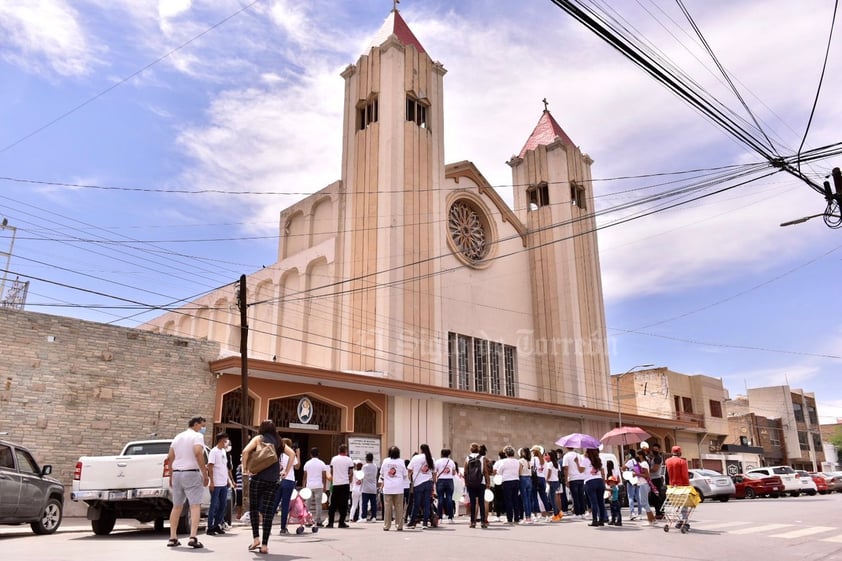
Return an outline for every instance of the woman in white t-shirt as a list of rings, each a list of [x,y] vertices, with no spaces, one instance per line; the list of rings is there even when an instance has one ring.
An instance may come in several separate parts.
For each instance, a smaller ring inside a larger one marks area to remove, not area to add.
[[[646,454],[646,450],[642,449],[637,451],[637,462],[640,471],[638,479],[639,503],[646,515],[651,526],[655,523],[655,516],[650,507],[648,500],[650,489],[650,480],[649,465]]]
[[[436,475],[436,482],[435,486],[438,499],[437,506],[437,513],[440,520],[443,520],[443,514],[446,514],[452,524],[454,518],[454,474],[458,469],[455,462],[450,457],[451,453],[450,449],[445,448],[441,450],[441,457],[435,463],[434,468]]]
[[[592,522],[589,526],[597,527],[604,526],[608,519],[607,513],[605,507],[605,500],[604,496],[605,488],[605,476],[601,458],[597,449],[587,449],[584,456],[581,456],[574,461],[579,471],[584,477],[585,485],[585,489],[591,508],[592,518]]]
[[[515,523],[515,515],[519,498],[519,479],[520,465],[519,461],[515,456],[515,449],[511,446],[506,446],[504,449],[505,458],[498,463],[497,474],[502,477],[503,494],[506,513],[507,524],[511,525]]]
[[[404,460],[400,458],[400,449],[396,446],[391,446],[388,452],[388,457],[383,460],[380,470],[379,484],[383,499],[384,511],[384,531],[391,529],[393,513],[398,531],[402,531],[404,522],[404,489],[408,478],[408,474]]]
[[[423,443],[420,447],[420,452],[411,458],[408,468],[409,477],[412,488],[413,502],[412,515],[408,528],[414,528],[419,517],[424,527],[429,525],[432,496],[435,480],[435,465],[428,445]]]
[[[295,455],[294,457],[293,468],[288,468],[289,459],[287,455],[282,455],[280,459],[281,473],[287,473],[281,480],[276,493],[275,508],[277,511],[277,505],[280,504],[281,510],[281,517],[280,521],[281,529],[280,534],[288,534],[287,523],[290,501],[292,493],[295,488],[295,469],[300,463],[298,449],[294,449]],[[292,448],[292,441],[288,438],[283,438],[282,442],[284,446]]]
[[[561,514],[557,499],[557,494],[560,488],[558,461],[557,455],[554,450],[549,450],[544,455],[544,469],[546,478],[549,488],[548,499],[551,503],[553,514],[552,521],[557,521],[561,520]]]

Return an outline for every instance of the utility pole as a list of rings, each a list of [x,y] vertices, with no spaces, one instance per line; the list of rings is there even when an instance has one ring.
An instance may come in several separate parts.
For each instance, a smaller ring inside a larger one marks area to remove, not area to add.
[[[247,355],[248,341],[247,306],[247,293],[246,276],[244,273],[240,278],[237,288],[236,294],[238,307],[240,312],[240,336],[241,372],[241,390],[242,396],[240,417],[242,424],[242,447],[244,448],[248,442],[249,438],[247,427],[251,426],[253,420],[249,418],[248,403],[248,359]]]

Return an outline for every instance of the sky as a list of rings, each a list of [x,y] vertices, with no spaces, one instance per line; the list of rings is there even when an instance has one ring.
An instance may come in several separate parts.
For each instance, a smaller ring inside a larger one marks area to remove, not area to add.
[[[389,0],[207,0],[5,0],[0,3],[0,213],[16,230],[0,229],[0,261],[7,290],[16,276],[30,280],[27,310],[134,327],[158,314],[150,309],[186,301],[276,261],[279,211],[340,178],[343,70],[363,53],[393,6]],[[815,393],[821,423],[842,419],[842,327],[836,316],[842,236],[818,219],[785,228],[779,223],[824,211],[824,199],[799,180],[782,173],[680,206],[641,217],[649,207],[614,208],[675,186],[678,172],[762,163],[762,159],[627,60],[550,1],[403,0],[399,11],[432,58],[445,64],[445,161],[472,160],[510,205],[513,198],[508,158],[519,152],[543,111],[542,98],[570,138],[592,158],[606,314],[611,371],[619,374],[644,363],[721,378],[732,398],[752,387],[786,384]],[[817,94],[834,8],[833,0],[744,0],[740,2],[685,0],[684,4],[764,132],[785,155],[842,141],[842,47],[838,21],[821,91]],[[645,0],[611,4],[634,31],[741,119],[752,119],[726,84],[674,1]],[[842,156],[805,165],[804,173],[820,183]]]

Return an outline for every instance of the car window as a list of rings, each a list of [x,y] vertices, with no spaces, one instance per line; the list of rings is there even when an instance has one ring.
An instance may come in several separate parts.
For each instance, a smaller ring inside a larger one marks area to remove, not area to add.
[[[168,454],[170,446],[170,442],[164,442],[158,443],[152,442],[154,443],[140,443],[129,446],[123,455],[145,455],[164,454]]]
[[[795,473],[793,469],[789,467],[785,466],[780,466],[782,467],[777,467],[772,469],[772,472],[776,474],[793,474]]]
[[[38,468],[36,463],[29,453],[20,449],[16,449],[15,454],[19,468],[20,473],[28,473],[37,475],[41,474]]]
[[[14,462],[11,449],[8,446],[0,444],[0,468],[15,470]]]

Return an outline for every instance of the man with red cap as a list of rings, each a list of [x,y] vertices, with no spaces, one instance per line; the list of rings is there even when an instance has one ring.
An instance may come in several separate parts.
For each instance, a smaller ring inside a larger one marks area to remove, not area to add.
[[[681,457],[682,451],[680,446],[673,446],[671,450],[672,456],[666,460],[665,464],[666,468],[668,481],[670,486],[690,486],[689,473],[687,460]]]

